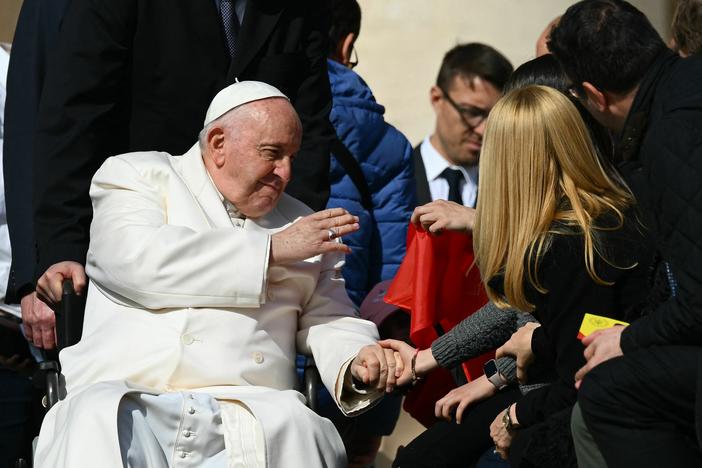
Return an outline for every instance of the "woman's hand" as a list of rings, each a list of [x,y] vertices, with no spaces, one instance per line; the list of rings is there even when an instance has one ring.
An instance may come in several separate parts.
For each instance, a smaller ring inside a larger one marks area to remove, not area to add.
[[[516,359],[517,369],[517,378],[520,383],[526,383],[527,375],[527,369],[534,359],[534,355],[532,350],[531,343],[533,331],[541,325],[537,323],[529,322],[524,325],[515,332],[506,343],[496,350],[496,358],[507,356],[511,356]]]
[[[512,441],[513,435],[507,428],[503,420],[505,411],[503,409],[495,418],[490,427],[490,435],[495,445],[495,451],[502,459],[507,460]],[[510,414],[514,414],[514,404],[509,407]],[[516,423],[515,419],[512,421]]]
[[[451,421],[451,412],[454,407],[456,408],[456,414],[455,416],[457,425],[461,423],[464,410],[470,405],[493,395],[497,392],[497,388],[488,379],[484,374],[479,378],[452,390],[435,403],[435,414],[437,418],[442,418],[448,421]]]
[[[445,229],[453,231],[468,233],[472,232],[475,220],[475,209],[464,206],[454,202],[443,200],[437,200],[421,206],[417,207],[412,214],[411,221],[416,227],[420,227],[429,232],[435,234],[439,234]]]

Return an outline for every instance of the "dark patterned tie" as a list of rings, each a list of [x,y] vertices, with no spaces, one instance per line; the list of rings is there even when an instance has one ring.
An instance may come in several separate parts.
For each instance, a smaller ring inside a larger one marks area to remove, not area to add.
[[[448,182],[449,188],[449,193],[448,200],[463,205],[463,202],[461,192],[461,183],[464,179],[463,173],[459,169],[446,168],[439,176],[444,179]]]
[[[235,2],[232,0],[221,0],[220,7],[220,13],[222,20],[225,36],[230,57],[234,56],[236,48],[236,41],[239,30],[239,23],[235,8]]]

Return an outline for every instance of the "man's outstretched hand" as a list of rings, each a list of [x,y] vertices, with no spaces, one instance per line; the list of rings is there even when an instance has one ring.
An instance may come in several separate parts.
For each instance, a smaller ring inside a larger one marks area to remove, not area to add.
[[[271,248],[270,265],[276,265],[285,264],[303,260],[322,254],[332,252],[350,253],[350,248],[335,239],[359,230],[358,217],[341,208],[332,208],[309,215],[300,219],[287,228],[271,236]]]

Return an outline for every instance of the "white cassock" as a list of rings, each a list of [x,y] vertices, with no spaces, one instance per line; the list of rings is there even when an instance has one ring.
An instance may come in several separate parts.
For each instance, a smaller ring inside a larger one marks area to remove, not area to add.
[[[344,462],[343,444],[330,422],[305,408],[303,396],[295,391],[295,352],[313,354],[323,382],[343,412],[350,416],[370,407],[380,394],[361,395],[344,389],[348,365],[361,348],[379,339],[374,324],[356,317],[339,270],[344,257],[337,255],[322,255],[288,265],[268,267],[270,236],[311,212],[307,206],[284,194],[273,211],[260,219],[231,219],[205,168],[197,144],[181,157],[155,152],[134,153],[109,158],[93,178],[90,192],[94,211],[86,271],[90,279],[82,340],[60,353],[68,397],[49,410],[41,429],[35,464],[38,468],[123,467],[117,428],[119,402],[135,396],[202,395],[213,396],[221,406],[223,435],[228,448],[241,446],[237,417],[245,407],[262,432],[266,467],[311,467],[336,466]]]

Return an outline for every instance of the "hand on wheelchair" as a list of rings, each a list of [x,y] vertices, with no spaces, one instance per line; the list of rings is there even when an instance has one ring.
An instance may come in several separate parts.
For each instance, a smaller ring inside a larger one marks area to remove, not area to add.
[[[71,279],[77,295],[81,295],[86,288],[87,280],[84,267],[80,263],[73,261],[65,261],[54,264],[47,269],[37,282],[37,291],[39,298],[50,304],[56,304],[60,302],[62,297],[64,280]]]
[[[56,318],[52,307],[59,303],[62,297],[64,280],[71,279],[77,294],[82,294],[86,288],[87,280],[84,268],[79,262],[66,261],[51,265],[38,280],[36,291],[23,297],[21,303],[22,320],[25,334],[28,340],[33,343],[36,347],[49,350],[56,348]]]

